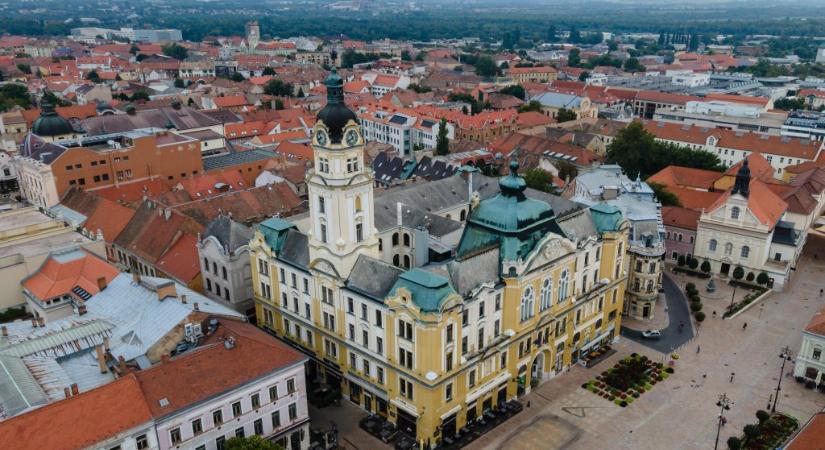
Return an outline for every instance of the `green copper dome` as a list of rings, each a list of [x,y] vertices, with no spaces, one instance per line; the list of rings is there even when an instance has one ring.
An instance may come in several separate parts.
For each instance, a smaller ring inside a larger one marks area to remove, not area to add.
[[[340,143],[343,137],[343,130],[347,123],[351,120],[358,122],[356,114],[346,106],[344,99],[343,83],[343,79],[337,74],[337,70],[334,68],[324,82],[327,90],[327,105],[317,114],[317,120],[324,123],[327,128],[331,143]]]
[[[46,136],[50,137],[75,133],[75,131],[69,121],[58,115],[51,103],[45,102],[42,105],[41,115],[34,121],[31,132],[38,136]]]
[[[550,205],[544,202],[526,197],[524,192],[527,188],[526,181],[518,175],[519,164],[514,159],[510,164],[510,174],[499,179],[500,193],[493,197],[482,201],[472,210],[467,220],[467,224],[456,254],[459,259],[472,256],[499,245],[502,261],[524,259],[547,233],[563,234],[555,221],[555,215]]]

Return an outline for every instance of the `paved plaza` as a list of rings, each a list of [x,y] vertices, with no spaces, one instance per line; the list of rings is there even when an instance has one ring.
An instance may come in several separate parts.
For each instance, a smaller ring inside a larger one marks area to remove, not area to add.
[[[731,297],[703,300],[707,311],[717,308],[717,317],[708,316],[704,322],[694,326],[695,337],[681,347],[675,373],[624,409],[579,387],[633,351],[661,361],[665,355],[639,342],[624,338],[614,347],[619,352],[590,369],[577,366],[540,386],[522,399],[525,410],[470,445],[467,449],[567,449],[580,450],[681,449],[713,449],[719,409],[715,404],[720,394],[726,393],[735,403],[726,414],[728,422],[721,432],[720,448],[726,448],[725,442],[729,436],[741,434],[744,425],[755,422],[755,412],[766,407],[775,390],[781,364],[780,349],[787,344],[795,354],[801,342],[800,333],[810,318],[825,302],[819,291],[825,284],[822,280],[825,269],[825,238],[811,235],[794,277],[785,292],[772,294],[763,305],[755,305],[732,320],[721,320],[721,313]],[[347,448],[368,449],[388,448],[357,427],[357,420],[365,414],[342,400],[342,406],[312,412],[313,425],[325,427],[334,418],[342,431],[342,442]],[[806,389],[789,376],[783,378],[778,409],[804,422],[825,406],[825,395]],[[705,285],[690,278],[674,277],[674,281],[682,288],[687,281],[694,281],[702,291]],[[787,364],[784,372],[791,373],[794,365]]]

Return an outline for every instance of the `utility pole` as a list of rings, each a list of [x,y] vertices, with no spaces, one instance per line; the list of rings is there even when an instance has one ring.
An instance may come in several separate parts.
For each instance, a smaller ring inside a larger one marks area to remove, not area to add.
[[[714,450],[718,450],[718,446],[721,429],[724,419],[724,410],[730,410],[733,401],[724,393],[719,396],[719,401],[715,404],[720,407],[720,411],[718,419],[716,440],[715,441]]]
[[[773,404],[771,408],[771,413],[775,413],[778,400],[780,394],[781,386],[781,382],[784,372],[785,362],[791,360],[792,354],[790,349],[787,345],[782,349],[782,353],[778,356],[782,359],[782,363],[776,389],[774,396],[774,400]]]

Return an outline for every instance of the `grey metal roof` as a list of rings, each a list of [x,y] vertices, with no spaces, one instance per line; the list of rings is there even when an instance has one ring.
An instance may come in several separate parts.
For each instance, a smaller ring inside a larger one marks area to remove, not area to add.
[[[382,302],[388,294],[399,277],[404,271],[401,269],[386,263],[380,260],[369,257],[365,255],[360,255],[357,260],[353,268],[347,281],[347,288],[376,300]]]
[[[271,150],[263,149],[255,149],[241,152],[234,152],[226,154],[204,157],[203,162],[204,170],[208,171],[245,163],[267,159],[277,156],[277,153]]]
[[[12,417],[31,408],[48,403],[48,397],[20,357],[8,355],[0,355],[0,419]]]
[[[459,222],[445,218],[433,213],[429,213],[413,207],[404,205],[402,208],[402,225],[409,228],[423,228],[427,230],[430,235],[439,237],[461,228],[462,224]],[[375,227],[381,232],[385,231],[397,226],[397,205],[391,202],[391,198],[378,197],[375,202],[374,212],[375,222]]]
[[[557,217],[557,222],[567,238],[575,242],[579,242],[592,236],[598,236],[598,231],[594,223],[589,209],[585,208],[566,215],[560,218]]]
[[[446,268],[453,287],[461,296],[467,296],[475,288],[484,283],[497,283],[500,278],[499,274],[500,258],[499,248],[497,247],[488,251],[460,261],[455,260],[448,263]]]
[[[207,226],[202,236],[204,240],[209,237],[215,237],[222,246],[232,252],[236,250],[240,247],[248,244],[255,232],[250,228],[233,220],[228,216],[222,214],[211,221]]]
[[[82,122],[83,129],[90,135],[104,134],[128,131],[145,128],[174,128],[181,131],[222,125],[220,121],[195,109],[184,106],[178,109],[171,107],[166,107],[155,109],[138,111],[134,114],[121,114],[97,116],[86,119]]]
[[[279,258],[300,268],[308,269],[309,265],[309,251],[308,236],[294,229],[288,229],[286,235]]]

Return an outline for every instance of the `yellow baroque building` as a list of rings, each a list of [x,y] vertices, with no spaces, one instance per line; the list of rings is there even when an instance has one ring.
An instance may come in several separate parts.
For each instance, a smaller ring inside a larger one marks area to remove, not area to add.
[[[399,203],[397,224],[376,229],[376,216],[382,216],[373,195],[373,171],[363,161],[363,141],[355,114],[344,105],[342,79],[335,72],[327,79],[328,105],[320,111],[313,135],[314,168],[307,173],[310,215],[306,230],[277,217],[261,223],[250,243],[256,311],[259,324],[311,356],[308,378],[336,391],[366,410],[380,414],[425,445],[434,445],[501,403],[519,397],[619,336],[627,273],[628,224],[616,207],[600,204],[558,217],[544,195],[528,189],[515,161],[483,200],[471,178],[468,185],[476,189],[463,206],[435,209],[436,197],[419,194],[428,226],[407,223],[415,207]],[[435,233],[435,226],[460,215],[462,219],[457,233]],[[398,259],[401,252],[414,258]],[[452,187],[444,197],[457,194]]]

